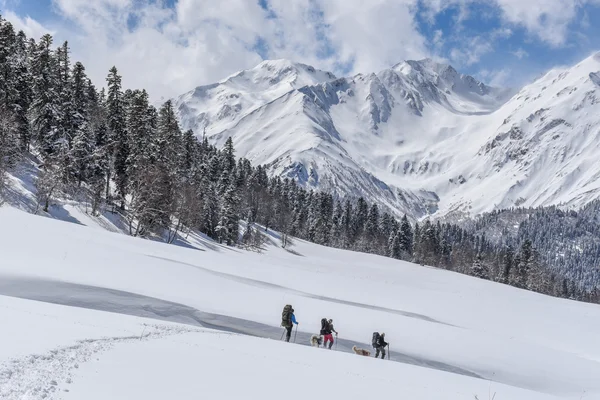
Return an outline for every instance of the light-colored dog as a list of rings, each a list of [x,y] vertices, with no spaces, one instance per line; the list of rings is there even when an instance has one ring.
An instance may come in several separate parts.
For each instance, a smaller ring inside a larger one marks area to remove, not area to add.
[[[352,349],[355,354],[369,357],[371,354],[371,352],[370,351],[365,349],[359,348],[357,346],[353,346]]]
[[[312,335],[310,339],[310,342],[311,346],[315,347],[319,347],[321,345],[322,341],[322,337],[319,335]]]

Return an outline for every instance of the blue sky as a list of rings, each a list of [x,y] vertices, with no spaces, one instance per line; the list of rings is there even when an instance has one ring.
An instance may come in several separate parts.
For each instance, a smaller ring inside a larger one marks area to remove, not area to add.
[[[574,18],[568,22],[564,43],[554,43],[541,39],[521,24],[507,24],[502,17],[502,10],[491,2],[478,2],[468,7],[467,15],[461,18],[462,8],[457,5],[451,6],[436,15],[432,22],[421,12],[416,13],[419,29],[429,39],[429,47],[432,52],[446,58],[451,62],[457,61],[457,67],[463,72],[484,78],[490,78],[490,73],[506,71],[505,81],[500,83],[519,85],[556,66],[575,64],[594,51],[600,51],[600,24],[591,21],[600,21],[600,4],[589,4],[577,9]],[[472,62],[455,60],[452,55],[454,49],[464,49],[475,38],[481,38],[482,43],[490,45],[481,47],[480,54],[473,55],[477,61]],[[435,47],[436,31],[442,31],[442,35],[445,39],[441,46]],[[545,16],[541,14],[540,21],[544,20]]]
[[[381,0],[370,2],[358,0],[16,0],[0,0],[2,15],[32,36],[38,36],[47,29],[53,33],[57,42],[69,39],[74,59],[82,60],[94,80],[102,80],[108,67],[116,65],[123,71],[125,86],[148,87],[155,98],[176,95],[197,85],[217,81],[236,71],[252,67],[265,58],[287,58],[330,70],[339,75],[378,71],[403,60],[429,57],[450,63],[461,72],[468,73],[488,83],[516,87],[521,86],[552,67],[573,64],[600,49],[600,22],[600,0]]]

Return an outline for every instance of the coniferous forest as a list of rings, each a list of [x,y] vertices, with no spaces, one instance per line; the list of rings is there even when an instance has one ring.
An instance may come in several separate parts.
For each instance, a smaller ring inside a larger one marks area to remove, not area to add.
[[[407,215],[400,218],[363,198],[336,198],[330,193],[306,189],[287,178],[269,177],[264,167],[236,157],[234,144],[230,138],[222,149],[216,148],[205,139],[199,140],[193,131],[181,131],[172,103],[168,101],[157,109],[151,104],[146,90],[124,90],[118,70],[114,67],[107,72],[106,81],[97,86],[88,78],[84,64],[71,61],[68,43],[55,44],[50,34],[36,40],[14,30],[11,24],[0,18],[0,193],[6,189],[8,172],[27,156],[39,160],[36,188],[39,211],[47,211],[53,200],[59,197],[85,198],[91,205],[90,213],[96,214],[109,206],[126,218],[131,236],[160,236],[170,243],[187,230],[193,229],[227,245],[260,248],[264,230],[278,230],[282,236],[282,247],[291,246],[291,236],[322,245],[376,254],[438,267],[560,297],[599,302],[600,202],[595,202],[576,212],[552,208],[504,210],[484,215],[472,223],[460,225],[438,221],[413,222]],[[508,228],[519,221],[517,230]]]

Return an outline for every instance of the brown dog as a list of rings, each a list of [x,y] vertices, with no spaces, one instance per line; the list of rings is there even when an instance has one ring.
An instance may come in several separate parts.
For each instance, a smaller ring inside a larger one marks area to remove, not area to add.
[[[352,349],[355,354],[369,357],[371,354],[372,353],[368,350],[359,348],[357,346],[353,346]]]

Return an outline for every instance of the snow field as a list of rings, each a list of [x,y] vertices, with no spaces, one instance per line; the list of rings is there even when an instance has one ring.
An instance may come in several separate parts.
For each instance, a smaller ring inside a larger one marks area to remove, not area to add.
[[[286,344],[281,342],[171,324],[155,324],[151,321],[139,318],[62,306],[0,296],[0,315],[11,317],[13,328],[0,334],[3,342],[17,342],[26,336],[30,344],[43,343],[34,354],[12,352],[9,360],[4,348],[0,368],[0,397],[7,400],[36,399],[134,399],[155,400],[169,398],[192,399],[204,396],[211,398],[233,399],[243,397],[272,399],[281,398],[282,394],[291,399],[303,399],[323,395],[330,397],[341,396],[352,399],[362,399],[368,396],[388,396],[392,393],[400,393],[415,399],[435,399],[442,393],[446,399],[472,399],[472,393],[486,393],[491,389],[500,391],[511,398],[548,399],[552,397],[462,376],[342,353]]]
[[[369,393],[401,393],[417,398],[439,399],[441,394],[456,393],[457,398],[472,398],[473,393],[486,394],[490,384],[500,399],[565,398],[600,398],[600,345],[596,339],[600,323],[599,306],[556,299],[457,274],[375,256],[331,249],[296,240],[293,254],[272,244],[263,255],[199,242],[196,250],[141,240],[75,224],[34,216],[9,208],[0,208],[0,238],[2,258],[0,265],[0,294],[81,307],[75,308],[41,303],[18,312],[31,315],[26,322],[15,310],[5,308],[10,297],[0,297],[2,320],[16,321],[5,330],[17,344],[12,352],[2,349],[0,361],[74,345],[77,340],[141,335],[139,318],[115,314],[124,313],[161,319],[153,323],[165,325],[164,319],[192,323],[193,310],[239,320],[226,321],[230,329],[273,338],[278,335],[281,310],[286,303],[294,304],[302,336],[318,332],[321,317],[331,317],[341,337],[340,352],[352,343],[367,347],[373,331],[386,332],[395,362],[383,362],[261,339],[236,336],[218,343],[185,334],[186,341],[198,341],[193,362],[205,356],[218,372],[217,364],[242,357],[251,365],[255,356],[264,361],[265,378],[304,363],[308,366],[294,378],[298,394],[307,395],[304,382],[327,383],[329,376],[339,379],[345,397]],[[172,372],[164,385],[186,375],[189,359],[176,360],[187,351],[176,336],[140,343],[120,342],[103,353],[125,364],[131,352],[155,354],[166,363],[140,362],[135,373],[146,376],[161,368]],[[120,375],[124,385],[134,366],[118,373],[106,365],[96,374],[70,378],[84,393],[97,382],[114,382]],[[58,309],[77,328],[64,330],[43,315],[46,306]],[[281,396],[281,391],[254,390],[262,386],[248,386],[247,395]],[[119,323],[94,324],[96,314],[110,315]],[[391,381],[410,376],[400,386],[380,382],[377,377],[389,376]],[[357,381],[352,369],[343,369],[354,364],[363,380]],[[114,314],[99,313],[82,307],[107,310]],[[207,382],[221,382],[218,378],[208,373]],[[137,395],[129,393],[132,398],[148,398],[146,392]],[[194,365],[197,372],[211,368]],[[148,392],[161,392],[149,384]]]

